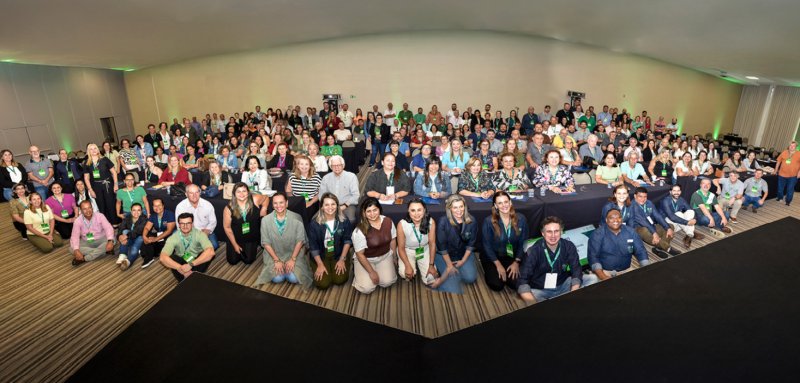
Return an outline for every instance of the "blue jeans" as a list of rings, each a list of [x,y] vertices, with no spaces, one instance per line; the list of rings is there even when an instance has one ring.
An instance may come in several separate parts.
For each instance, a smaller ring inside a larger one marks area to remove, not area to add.
[[[123,245],[121,244],[119,248],[119,253],[127,255],[127,257],[129,264],[133,264],[138,257],[143,243],[143,236],[139,236],[134,240],[129,240],[128,243]]]
[[[212,233],[208,235],[208,238],[211,243],[213,248],[216,251],[218,249],[219,245],[219,243],[215,234],[215,233],[212,232]]]
[[[697,221],[697,226],[709,226],[710,220],[704,215],[700,209],[695,209],[695,218]],[[712,211],[711,214],[714,220],[715,224],[715,228],[720,228],[721,217],[716,211]],[[729,214],[726,210],[725,214],[725,218],[729,220]]]
[[[571,284],[572,278],[567,278],[561,285],[554,289],[536,289],[532,288],[531,292],[538,303],[539,302],[556,297],[557,296],[567,293],[571,290]]]
[[[212,186],[214,185],[210,186],[205,190],[201,192],[201,196],[209,198],[214,198],[218,196],[221,192],[221,191],[218,186]]]
[[[376,143],[374,139],[372,145],[372,150],[371,152],[369,165],[370,167],[374,165],[375,163],[376,158],[380,161],[382,155],[385,149],[385,145],[384,145],[379,141],[377,142]]]
[[[48,188],[47,186],[44,186],[40,184],[34,184],[34,190],[41,196],[43,200],[47,198]]]
[[[439,291],[454,293],[463,293],[463,289],[462,284],[474,284],[478,275],[475,257],[477,256],[473,253],[466,262],[457,268],[458,273],[450,276],[436,289]],[[435,256],[434,261],[436,268],[440,275],[444,273],[447,268],[443,256],[437,253]],[[455,263],[457,260],[450,258]]]
[[[742,209],[744,209],[749,205],[751,204],[757,208],[759,208],[763,206],[764,205],[760,203],[760,197],[746,195],[746,193],[743,197]]]
[[[786,202],[790,204],[793,198],[794,190],[798,181],[797,177],[784,177],[778,176],[777,199],[779,200],[783,199],[785,194]]]
[[[291,273],[279,275],[275,276],[271,281],[273,283],[282,283],[285,281],[294,284],[300,283],[296,276],[292,271]]]
[[[3,188],[3,195],[6,201],[11,201],[12,197],[12,189],[10,188]]]

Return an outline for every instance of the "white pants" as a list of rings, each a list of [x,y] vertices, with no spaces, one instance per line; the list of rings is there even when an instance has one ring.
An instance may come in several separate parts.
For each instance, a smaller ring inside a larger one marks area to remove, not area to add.
[[[405,248],[406,255],[415,275],[420,275],[420,278],[425,285],[429,285],[434,282],[435,278],[431,275],[427,273],[428,268],[431,263],[429,252],[429,249],[426,245],[422,258],[416,261],[416,248]],[[398,261],[398,274],[405,279],[405,265],[402,261]],[[418,270],[422,270],[422,274],[418,273]]]
[[[689,237],[693,237],[694,235],[695,225],[686,225],[678,224],[672,221],[668,218],[666,218],[666,221],[673,226],[675,233],[682,231]],[[695,218],[695,214],[694,210],[688,210],[684,212],[676,212],[675,215],[688,221],[689,221]]]
[[[361,293],[368,294],[374,291],[378,285],[384,288],[390,286],[396,282],[397,276],[394,266],[394,258],[391,251],[382,256],[371,258],[367,258],[367,260],[378,275],[378,284],[373,283],[367,271],[358,260],[357,256],[354,255],[353,263],[354,275],[352,286]]]

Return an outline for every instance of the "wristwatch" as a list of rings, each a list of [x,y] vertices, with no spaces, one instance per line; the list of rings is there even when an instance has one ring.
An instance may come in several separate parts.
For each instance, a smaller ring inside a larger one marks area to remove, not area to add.
[[[195,266],[193,262],[194,261],[191,261],[187,263],[192,267],[194,267]]]

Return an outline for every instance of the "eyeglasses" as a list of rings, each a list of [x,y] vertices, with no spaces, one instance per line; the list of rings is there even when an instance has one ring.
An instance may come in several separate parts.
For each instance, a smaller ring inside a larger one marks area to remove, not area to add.
[[[193,222],[179,222],[178,225],[181,226],[189,226],[193,224]]]

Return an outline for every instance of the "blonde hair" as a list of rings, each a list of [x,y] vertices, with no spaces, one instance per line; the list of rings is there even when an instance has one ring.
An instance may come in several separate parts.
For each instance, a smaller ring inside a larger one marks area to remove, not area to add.
[[[305,155],[299,155],[294,158],[294,164],[293,173],[296,178],[302,178],[298,165],[300,160],[304,160],[308,161],[309,165],[309,169],[307,178],[313,178],[316,173],[315,167],[313,163],[310,158]]]
[[[40,207],[39,207],[42,211],[44,213],[49,211],[44,199],[38,192],[34,191],[28,195],[28,207],[27,209],[34,213],[36,213],[36,212],[33,207],[32,204],[31,200],[34,195],[39,197],[40,199]]]
[[[461,202],[464,207],[464,213],[463,220],[466,225],[472,222],[472,216],[469,214],[467,205],[464,198],[458,194],[451,194],[446,200],[446,208],[445,210],[447,218],[451,225],[455,226],[458,224],[452,214],[452,206],[454,203]]]
[[[86,161],[86,165],[92,166],[95,165],[92,156],[91,148],[93,148],[97,150],[98,156],[98,163],[103,156],[100,152],[100,150],[98,146],[94,143],[89,143],[86,148],[87,157]]]

